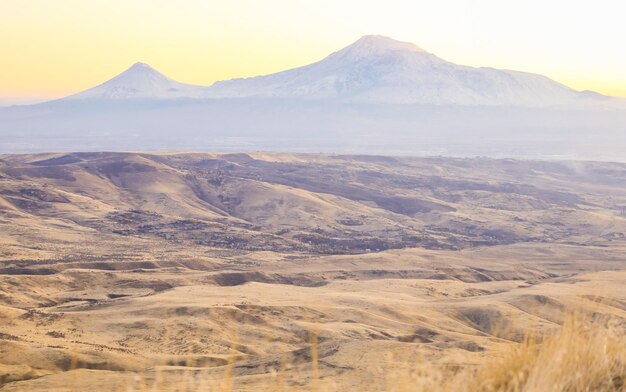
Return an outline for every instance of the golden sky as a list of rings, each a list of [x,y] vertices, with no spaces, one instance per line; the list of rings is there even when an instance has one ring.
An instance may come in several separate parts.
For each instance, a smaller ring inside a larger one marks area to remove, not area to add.
[[[379,34],[414,43],[444,59],[460,64],[501,68],[540,73],[580,90],[588,89],[612,95],[626,96],[626,25],[623,21],[626,9],[622,1],[534,0],[519,1],[467,0],[410,1],[406,0],[368,1],[344,0],[180,0],[0,0],[0,104],[64,96],[101,83],[138,61],[146,62],[165,74],[181,82],[208,85],[218,80],[270,73],[314,62],[367,34]]]

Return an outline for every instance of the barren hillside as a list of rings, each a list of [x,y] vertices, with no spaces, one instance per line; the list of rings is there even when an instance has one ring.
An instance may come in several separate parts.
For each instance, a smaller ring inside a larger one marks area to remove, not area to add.
[[[520,341],[527,331],[549,332],[559,326],[569,309],[626,319],[626,238],[626,165],[610,163],[280,154],[120,153],[68,153],[0,156],[0,390],[198,390],[203,388],[247,390],[306,389],[317,386],[326,390],[384,390],[399,364],[426,363],[442,367],[467,367]]]

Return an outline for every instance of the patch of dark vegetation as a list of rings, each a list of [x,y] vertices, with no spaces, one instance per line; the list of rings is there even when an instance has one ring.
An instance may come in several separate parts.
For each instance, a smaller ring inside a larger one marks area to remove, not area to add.
[[[52,275],[58,273],[59,271],[55,269],[38,267],[35,266],[31,268],[25,267],[10,267],[0,268],[0,275]]]
[[[354,235],[342,237],[334,237],[324,233],[312,233],[308,234],[297,234],[292,238],[309,246],[314,251],[321,254],[350,254],[382,251],[392,249],[398,249],[414,247],[420,247],[430,249],[440,249],[448,247],[431,237],[425,235],[419,236],[405,236],[389,235],[369,236],[366,234]]]
[[[112,362],[96,357],[92,358],[74,357],[65,357],[55,361],[55,366],[62,371],[67,371],[79,369],[101,370],[114,371],[125,371],[128,369],[123,365]]]
[[[5,171],[8,175],[19,179],[38,178],[62,180],[70,182],[76,181],[76,179],[68,168],[56,166],[42,167],[10,167],[5,169]]]
[[[220,358],[207,356],[190,356],[182,358],[171,358],[166,361],[167,366],[194,367],[203,367],[203,368],[224,366],[228,363],[227,359]]]
[[[175,287],[173,284],[163,280],[137,280],[125,279],[117,282],[116,285],[117,288],[147,289],[149,289],[155,292],[162,292],[171,289]]]
[[[401,342],[410,343],[429,343],[433,342],[435,338],[440,334],[435,331],[427,328],[422,327],[417,329],[410,335],[398,336],[396,339]]]
[[[217,274],[213,276],[214,282],[220,286],[239,286],[251,282],[281,284],[308,287],[318,287],[327,284],[327,282],[323,280],[314,280],[308,277],[301,275],[287,276],[276,274],[266,274],[259,272],[226,272]]]
[[[83,160],[74,155],[70,154],[65,156],[51,158],[34,162],[31,163],[36,166],[53,166],[71,164],[80,162]]]
[[[123,211],[108,213],[106,216],[106,218],[120,224],[133,224],[149,222],[162,218],[162,215],[154,212],[138,210],[131,210],[127,211]]]
[[[416,198],[402,197],[379,196],[371,197],[371,201],[375,202],[379,207],[399,214],[412,215],[419,213],[424,213],[436,211],[441,212],[451,212],[455,211],[455,208],[442,204]]]
[[[128,297],[131,295],[127,294],[122,294],[110,293],[106,296],[110,299],[116,299]]]
[[[226,154],[222,155],[222,158],[230,162],[233,162],[239,164],[245,164],[254,162],[258,162],[256,160],[249,155],[244,153],[229,153],[231,154]]]
[[[453,221],[443,226],[427,225],[426,230],[446,236],[454,235],[455,241],[459,247],[465,247],[488,246],[510,244],[520,242],[531,242],[531,238],[521,236],[513,232],[501,229],[494,229],[484,227],[471,223]]]
[[[41,209],[45,207],[42,203],[35,201],[23,198],[18,198],[9,196],[5,196],[5,199],[14,206],[21,210],[30,212],[34,212]]]
[[[31,309],[18,317],[22,320],[25,320],[35,322],[37,326],[45,326],[50,325],[61,319],[63,316],[63,314],[55,313],[48,313],[39,311],[35,309]]]
[[[337,223],[347,226],[360,226],[364,224],[363,220],[359,219],[349,218],[345,218],[337,220]]]
[[[77,262],[64,265],[70,268],[86,269],[110,271],[125,271],[139,269],[158,269],[159,267],[156,263],[147,261],[116,261],[106,262]]]
[[[56,203],[67,203],[71,201],[69,199],[57,193],[53,193],[42,189],[36,188],[21,188],[16,192],[23,197],[38,201]]]
[[[69,297],[64,299],[64,302],[86,302],[90,304],[96,304],[100,302],[102,302],[98,299],[94,298],[74,297]]]
[[[456,345],[457,347],[470,352],[481,352],[485,351],[485,348],[472,341],[464,341],[462,342],[458,342]]]
[[[0,340],[21,341],[19,340],[23,340],[19,337],[11,334],[0,332]]]
[[[144,173],[155,172],[157,171],[156,167],[150,165],[139,163],[121,160],[100,164],[97,168],[98,173],[107,177],[117,177],[123,174],[128,173]]]
[[[458,313],[459,320],[485,334],[490,335],[509,340],[519,342],[523,335],[520,331],[513,327],[509,319],[499,310],[485,307],[486,308],[469,308],[461,309]]]

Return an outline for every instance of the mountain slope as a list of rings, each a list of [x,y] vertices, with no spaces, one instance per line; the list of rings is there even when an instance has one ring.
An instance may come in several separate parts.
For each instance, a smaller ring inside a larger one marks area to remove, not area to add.
[[[203,95],[205,88],[193,85],[180,83],[173,80],[165,76],[146,64],[138,62],[122,73],[107,81],[100,85],[68,97],[63,99],[69,100],[92,99],[112,99],[116,100],[125,99],[163,99],[186,98],[199,98]]]
[[[211,97],[225,98],[260,97],[305,98],[323,99],[332,98],[362,102],[401,103],[448,105],[475,105],[536,106],[568,104],[594,101],[593,97],[587,96],[540,75],[489,68],[476,68],[458,65],[445,61],[415,45],[380,36],[365,36],[349,46],[314,64],[270,75],[244,79],[237,79],[216,83],[208,90]]]

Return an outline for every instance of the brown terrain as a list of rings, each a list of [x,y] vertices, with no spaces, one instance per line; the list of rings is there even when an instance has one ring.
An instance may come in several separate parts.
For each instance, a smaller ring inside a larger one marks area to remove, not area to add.
[[[138,153],[0,155],[0,391],[313,390],[398,390],[399,380],[413,378],[416,368],[435,367],[451,370],[476,366],[485,356],[497,356],[533,333],[548,333],[560,325],[571,310],[626,320],[626,164],[593,162],[541,162],[513,160],[276,154]]]

